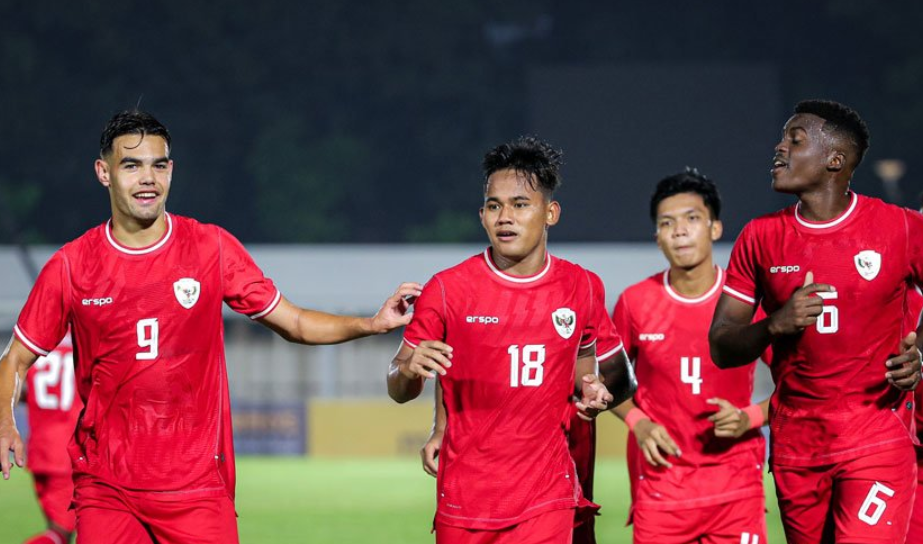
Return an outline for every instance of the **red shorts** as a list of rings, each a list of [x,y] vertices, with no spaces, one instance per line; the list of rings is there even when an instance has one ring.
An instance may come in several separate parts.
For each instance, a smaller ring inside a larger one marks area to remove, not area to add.
[[[574,509],[561,509],[547,512],[513,526],[500,530],[479,530],[460,528],[439,523],[435,524],[436,544],[571,544],[573,535],[574,515]]]
[[[917,485],[916,470],[916,457],[912,445],[875,453],[854,459],[828,465],[809,467],[774,466],[773,470],[781,516],[787,540],[791,544],[870,544],[874,543],[891,544],[904,542]]]
[[[34,484],[38,500],[46,519],[67,532],[73,532],[75,527],[75,512],[69,508],[73,500],[74,488],[71,473],[59,474],[53,474],[33,473]]]
[[[234,544],[238,543],[237,521],[233,502],[227,496],[176,501],[165,501],[131,495],[100,483],[80,483],[76,485],[75,499],[77,519],[77,530],[80,544],[184,544],[188,543],[205,544]]]
[[[579,418],[575,412],[571,419],[568,435],[569,450],[574,461],[577,475],[584,498],[591,502],[593,498],[593,486],[596,446],[596,424],[595,420],[587,422]],[[595,533],[595,518],[599,508],[585,507],[576,509],[575,516],[576,516],[573,537],[573,544],[596,544]]]
[[[917,479],[917,489],[916,493],[910,521],[906,544],[923,544],[923,461],[918,460],[917,465],[918,476]]]
[[[765,498],[761,497],[752,497],[711,506],[670,511],[639,508],[633,509],[633,544],[766,544]]]

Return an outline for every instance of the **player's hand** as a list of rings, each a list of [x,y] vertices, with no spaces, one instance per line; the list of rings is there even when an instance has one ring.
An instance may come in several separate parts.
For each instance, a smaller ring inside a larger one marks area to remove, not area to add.
[[[772,314],[769,318],[769,333],[773,336],[800,334],[806,327],[814,325],[817,321],[817,317],[823,312],[824,302],[816,293],[821,292],[829,292],[836,291],[832,285],[813,283],[813,272],[808,271],[802,287],[796,290],[784,306]]]
[[[425,379],[434,378],[438,375],[446,375],[446,369],[452,366],[451,360],[453,356],[452,347],[440,341],[422,341],[413,351],[412,355],[408,358],[399,362],[398,369],[407,379],[416,379],[421,377]]]
[[[672,467],[671,463],[667,461],[663,454],[681,457],[681,451],[664,427],[646,418],[638,421],[635,425],[633,431],[639,446],[647,462],[654,466]]]
[[[889,369],[885,376],[890,384],[900,390],[907,391],[915,389],[920,382],[921,377],[921,353],[916,344],[916,333],[912,332],[901,341],[900,355],[893,357],[886,362],[886,365]]]
[[[14,423],[11,419],[10,421],[0,422],[0,469],[4,480],[8,480],[14,461],[16,466],[23,467],[25,462],[23,441]]]
[[[715,397],[706,400],[707,404],[717,405],[719,408],[718,412],[708,417],[708,420],[714,423],[715,436],[720,437],[738,438],[750,429],[750,418],[748,414],[724,399]]]
[[[392,330],[410,323],[412,315],[407,313],[410,307],[422,291],[422,284],[408,282],[400,285],[394,294],[387,299],[375,315],[371,319],[371,328],[374,333],[379,334],[386,333]]]
[[[436,478],[438,470],[438,466],[437,459],[440,452],[444,434],[444,431],[438,431],[434,429],[429,438],[420,451],[424,472]]]
[[[586,421],[591,421],[600,413],[607,410],[609,405],[614,399],[605,386],[595,374],[587,374],[582,377],[581,390],[582,399],[575,403],[578,411],[577,416]]]

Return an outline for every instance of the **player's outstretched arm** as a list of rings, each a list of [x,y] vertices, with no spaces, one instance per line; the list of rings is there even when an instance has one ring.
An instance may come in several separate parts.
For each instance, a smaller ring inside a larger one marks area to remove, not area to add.
[[[15,423],[13,409],[20,395],[21,386],[25,379],[27,370],[36,361],[37,356],[28,349],[14,337],[0,360],[0,469],[5,480],[9,479],[12,463],[9,455],[12,451],[15,464],[20,467],[24,467],[24,445]]]
[[[390,365],[387,380],[389,396],[397,402],[403,403],[418,397],[422,391],[425,379],[435,378],[437,374],[446,375],[446,369],[451,368],[452,347],[440,341],[423,341],[415,349],[403,342]]]
[[[715,436],[722,437],[738,438],[750,429],[759,428],[768,422],[769,399],[768,398],[759,403],[742,408],[735,406],[725,399],[715,397],[707,399],[706,403],[718,406],[718,411],[707,419],[714,423]]]
[[[627,400],[632,398],[637,389],[637,383],[634,372],[624,348],[607,359],[598,361],[600,375],[603,382],[613,397],[612,405],[617,405],[622,403]]]
[[[647,462],[654,466],[672,467],[671,463],[665,458],[664,454],[679,457],[683,454],[668,432],[663,426],[652,421],[649,416],[634,404],[633,400],[629,399],[615,407],[612,412],[626,423],[633,434]]]
[[[437,380],[435,383],[434,406],[434,422],[430,437],[421,449],[420,453],[424,471],[431,476],[436,477],[438,470],[438,464],[437,460],[441,447],[445,431],[447,419],[445,408],[443,401],[443,396],[441,383]]]
[[[403,283],[384,303],[376,314],[370,318],[366,317],[341,316],[318,311],[299,308],[283,297],[279,304],[271,313],[260,319],[262,323],[289,341],[308,345],[335,344],[367,336],[386,333],[396,328],[407,325],[412,317],[406,313],[415,297],[419,296],[422,286],[416,283]]]
[[[885,361],[888,369],[886,373],[886,378],[890,384],[898,389],[906,391],[915,389],[921,381],[921,353],[920,340],[923,329],[916,332],[912,332],[900,342],[899,355]]]

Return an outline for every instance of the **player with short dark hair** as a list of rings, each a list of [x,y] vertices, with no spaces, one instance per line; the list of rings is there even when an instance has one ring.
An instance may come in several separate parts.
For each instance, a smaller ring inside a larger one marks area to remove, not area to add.
[[[798,196],[797,204],[748,222],[735,243],[722,296],[715,311],[710,336],[712,359],[723,369],[744,365],[771,345],[773,350],[772,372],[777,386],[771,402],[771,465],[788,542],[795,544],[827,542],[896,543],[905,540],[916,480],[915,456],[910,428],[913,415],[912,392],[920,379],[920,331],[903,336],[907,289],[923,280],[923,215],[851,192],[850,181],[868,146],[868,128],[855,111],[836,102],[813,100],[799,103],[784,126],[771,167],[774,191]],[[751,323],[757,304],[770,317]]]
[[[491,150],[484,159],[485,187],[481,221],[490,241],[489,249],[437,274],[425,285],[388,376],[388,394],[400,403],[419,396],[425,379],[438,376],[447,419],[437,476],[436,542],[440,544],[471,543],[570,543],[576,508],[591,505],[583,498],[567,445],[566,427],[571,414],[571,398],[576,389],[581,399],[576,405],[584,417],[593,417],[614,399],[595,373],[595,348],[602,330],[597,325],[606,318],[602,284],[590,271],[547,253],[547,230],[558,222],[561,206],[552,198],[559,181],[560,154],[545,143],[533,138],[523,138]],[[631,375],[622,351],[618,349],[605,381],[620,400],[631,395]]]
[[[150,114],[131,109],[114,115],[102,133],[100,158],[95,161],[96,177],[109,194],[112,218],[59,249],[44,266],[17,321],[11,343],[0,361],[0,467],[6,480],[12,467],[7,452],[14,452],[16,465],[23,465],[23,446],[11,411],[28,367],[58,344],[70,327],[77,359],[77,390],[85,405],[69,448],[74,471],[77,529],[81,543],[234,543],[238,541],[234,504],[235,468],[223,338],[222,304],[274,330],[289,341],[307,344],[331,344],[392,330],[409,322],[406,297],[420,294],[419,284],[402,284],[373,318],[339,316],[299,308],[284,298],[270,279],[266,278],[239,241],[222,228],[165,212],[173,172],[169,131]]]
[[[72,434],[84,404],[76,394],[74,373],[73,347],[68,334],[61,343],[48,355],[40,358],[30,367],[26,376],[25,396],[29,425],[26,468],[32,473],[37,497],[47,525],[45,531],[30,538],[23,544],[65,544],[71,541],[76,521],[75,512],[70,508],[74,489],[71,464],[67,451],[67,444]]]
[[[638,378],[638,390],[633,398],[616,407],[613,412],[627,423],[635,439],[629,439],[627,459],[632,490],[630,522],[634,524],[633,537],[635,544],[690,544],[694,543],[765,544],[766,532],[762,479],[765,444],[759,428],[764,422],[769,403],[751,404],[755,363],[722,372],[709,361],[707,337],[709,323],[724,283],[725,272],[713,263],[713,243],[722,237],[721,201],[716,184],[693,168],[660,180],[649,202],[657,244],[670,264],[669,268],[625,289],[612,314]]]

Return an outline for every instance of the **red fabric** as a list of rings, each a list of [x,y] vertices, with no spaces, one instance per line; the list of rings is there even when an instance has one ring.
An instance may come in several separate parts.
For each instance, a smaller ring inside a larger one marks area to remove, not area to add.
[[[614,322],[633,361],[639,386],[633,401],[651,420],[665,427],[682,452],[682,457],[670,457],[673,468],[656,468],[645,462],[633,436],[629,438],[629,466],[635,507],[662,509],[699,508],[739,499],[763,495],[762,472],[765,443],[759,430],[750,430],[739,439],[719,438],[714,435],[714,424],[706,419],[716,411],[716,406],[705,403],[711,397],[721,397],[741,408],[751,404],[755,363],[733,369],[721,370],[709,359],[708,328],[721,292],[724,274],[719,267],[715,285],[704,296],[693,299],[681,296],[669,287],[666,271],[654,275],[626,289],[619,299],[614,310]]]
[[[223,339],[222,302],[251,317],[273,309],[279,300],[278,291],[256,266],[241,244],[223,229],[168,214],[168,230],[160,241],[144,250],[129,250],[112,241],[107,225],[96,227],[58,251],[43,269],[21,313],[15,331],[18,339],[38,354],[57,344],[71,325],[77,362],[77,390],[86,407],[69,450],[77,476],[90,476],[119,488],[180,500],[204,496],[234,495],[234,468]]]
[[[72,435],[83,404],[76,392],[74,374],[73,351],[69,336],[58,347],[46,356],[39,357],[28,371],[26,379],[29,432],[27,444],[27,466],[33,473],[65,475],[69,480],[71,472],[71,462],[66,446]]]
[[[771,455],[774,463],[795,466],[824,465],[892,448],[911,441],[904,413],[895,418],[892,409],[904,410],[906,396],[886,383],[884,361],[897,352],[902,335],[906,295],[910,282],[919,283],[923,275],[923,214],[884,203],[876,199],[853,195],[855,205],[831,222],[813,225],[800,218],[795,206],[751,221],[743,230],[732,251],[725,293],[742,301],[761,304],[768,315],[779,309],[804,282],[807,272],[813,272],[814,282],[834,285],[837,298],[825,300],[825,309],[816,326],[808,327],[803,333],[774,341],[772,371],[777,387],[771,403],[770,419],[772,436]]]
[[[918,459],[917,464],[917,484],[915,497],[911,515],[907,537],[906,544],[923,544],[923,465],[923,461]]]
[[[495,530],[514,525],[550,510],[575,508],[583,501],[564,432],[570,413],[577,351],[596,342],[599,316],[606,311],[598,307],[587,270],[551,255],[541,272],[529,278],[511,277],[496,270],[487,251],[437,275],[427,283],[415,305],[414,318],[404,332],[404,342],[413,347],[425,340],[442,340],[454,348],[453,365],[441,379],[448,422],[441,453],[437,483],[437,523],[475,529]]]
[[[162,501],[151,495],[138,495],[125,492],[97,482],[79,481],[76,488],[77,510],[77,530],[80,544],[234,544],[238,542],[237,520],[232,500],[228,496],[198,498],[184,501]]]
[[[829,465],[806,467],[779,466],[773,469],[782,520],[788,544],[891,544],[904,542],[917,485],[915,454],[912,446],[906,444],[901,448],[886,450]]]
[[[436,522],[435,526],[436,544],[571,544],[572,538],[573,512],[569,510],[552,510],[508,528],[497,530],[480,530],[463,528]]]
[[[638,510],[634,511],[634,522],[633,539],[634,544],[766,544],[765,499],[761,496],[747,498],[701,508],[676,511]]]
[[[73,500],[74,490],[73,482],[70,474],[33,474],[34,485],[39,503],[46,519],[51,521],[68,532],[73,532],[75,525],[75,513],[70,507]]]

